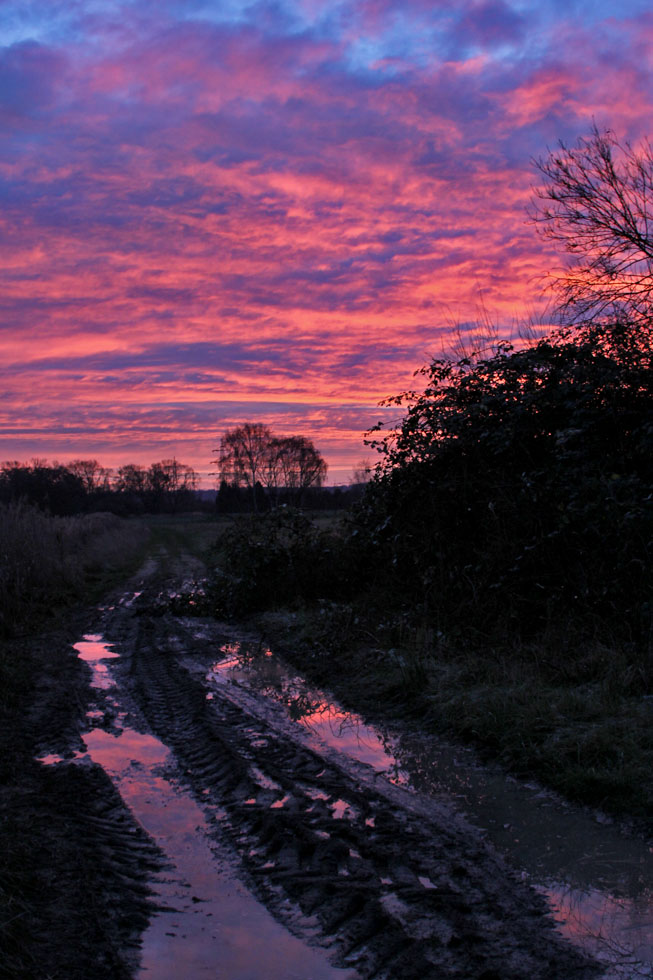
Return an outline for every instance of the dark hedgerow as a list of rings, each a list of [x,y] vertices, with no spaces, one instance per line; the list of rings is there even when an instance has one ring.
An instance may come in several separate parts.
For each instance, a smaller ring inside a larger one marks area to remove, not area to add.
[[[489,354],[456,362],[437,360],[421,371],[427,383],[423,392],[398,396],[393,402],[408,409],[396,432],[376,434],[370,441],[382,452],[382,463],[359,505],[334,531],[320,531],[305,515],[288,507],[237,522],[222,538],[215,604],[231,615],[297,602],[311,603],[319,599],[352,602],[373,619],[379,611],[413,616],[415,621],[464,646],[514,645],[548,635],[561,663],[580,638],[616,637],[640,652],[650,650],[653,540],[653,434],[651,350],[647,332],[620,324],[560,331],[520,351],[503,344]],[[653,669],[646,665],[638,672],[643,689],[653,685]]]
[[[399,396],[394,403],[410,405],[398,430],[375,441],[383,456],[382,474],[372,485],[358,516],[360,536],[376,543],[376,561],[395,595],[411,596],[440,628],[451,630],[469,624],[486,636],[502,633],[527,638],[569,618],[611,625],[639,645],[650,643],[653,540],[653,421],[651,349],[647,339],[619,324],[610,328],[591,326],[573,332],[564,330],[521,351],[504,344],[489,356],[457,362],[435,361],[422,371],[428,382],[423,393]]]

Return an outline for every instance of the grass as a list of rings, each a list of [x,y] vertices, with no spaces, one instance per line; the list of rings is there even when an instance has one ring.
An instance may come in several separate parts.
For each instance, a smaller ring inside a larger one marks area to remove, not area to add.
[[[94,601],[115,579],[142,556],[147,538],[147,530],[141,523],[124,520],[109,514],[94,514],[72,517],[51,517],[27,505],[13,504],[0,508],[0,635],[10,635],[20,630],[33,627],[58,610],[80,600]]]
[[[653,804],[653,645],[642,629],[635,630],[625,617],[568,602],[520,634],[509,619],[478,614],[490,606],[487,594],[480,606],[471,600],[442,624],[427,606],[409,602],[396,579],[369,569],[360,581],[361,563],[372,561],[377,552],[361,553],[352,535],[342,535],[336,524],[326,534],[298,520],[288,528],[274,515],[255,522],[243,522],[223,538],[211,595],[217,614],[239,616],[258,614],[270,639],[281,641],[291,660],[351,706],[378,718],[409,717],[422,726],[474,744],[483,754],[522,776],[533,777],[572,800],[650,822]]]
[[[140,519],[148,531],[150,538],[150,548],[161,556],[165,564],[166,559],[188,553],[201,561],[207,561],[211,556],[212,550],[225,529],[231,526],[233,522],[232,517],[201,513],[182,513],[178,514],[146,515]]]
[[[617,646],[612,652],[602,647],[597,652],[593,677],[577,678],[553,675],[546,662],[547,648],[545,642],[480,665],[480,653],[432,657],[428,672],[428,682],[424,696],[439,727],[477,745],[520,775],[532,775],[571,800],[603,808],[611,812],[650,819],[653,796],[650,774],[653,767],[653,702],[648,695],[632,688],[632,673]],[[624,666],[620,676],[611,660]]]

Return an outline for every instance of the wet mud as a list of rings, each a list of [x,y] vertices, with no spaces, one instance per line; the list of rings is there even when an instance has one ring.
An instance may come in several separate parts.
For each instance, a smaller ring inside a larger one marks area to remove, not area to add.
[[[219,658],[205,675],[210,687],[223,684],[243,686],[282,706],[287,718],[302,726],[310,745],[335,747],[339,753],[367,764],[387,780],[435,800],[453,802],[483,835],[544,896],[561,934],[606,966],[606,977],[629,979],[653,976],[653,850],[647,842],[599,811],[575,807],[535,783],[515,780],[496,767],[481,764],[472,749],[436,737],[417,726],[366,722],[356,711],[343,709],[330,692],[322,690],[262,643],[230,640],[222,645]],[[355,684],[348,688],[353,696]]]
[[[2,655],[33,658],[39,663],[38,689],[4,708],[0,738],[0,976],[17,980],[86,980],[90,977],[129,980],[138,966],[141,936],[155,908],[149,879],[162,868],[162,857],[150,838],[136,822],[104,769],[84,761],[77,765],[43,765],[35,757],[70,758],[83,749],[79,734],[88,692],[88,677],[72,652],[68,636],[58,633],[31,640],[6,644]]]
[[[602,968],[556,933],[544,896],[529,886],[446,800],[419,794],[381,772],[370,757],[329,744],[318,726],[335,724],[310,705],[292,706],[233,676],[225,683],[219,664],[228,660],[223,625],[173,615],[164,601],[175,583],[162,581],[154,565],[134,588],[75,626],[76,636],[59,639],[60,652],[43,672],[43,696],[31,714],[21,757],[3,797],[11,821],[29,820],[30,830],[16,838],[32,844],[34,877],[22,910],[31,917],[29,938],[13,925],[0,934],[15,967],[58,978],[212,976],[235,980],[267,978],[464,978],[468,980],[568,980],[598,976]],[[311,719],[312,725],[298,725],[291,711]]]

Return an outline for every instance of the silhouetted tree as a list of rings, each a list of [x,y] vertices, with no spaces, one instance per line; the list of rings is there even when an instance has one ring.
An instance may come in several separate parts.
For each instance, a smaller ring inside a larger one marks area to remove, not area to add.
[[[146,474],[145,493],[150,506],[154,511],[178,510],[185,500],[196,487],[196,474],[192,468],[173,458],[154,463],[149,467]]]
[[[0,471],[0,501],[5,502],[13,502],[23,500],[55,515],[69,515],[84,510],[88,496],[83,480],[63,465],[56,463],[50,465],[43,459],[34,459],[29,465],[13,461],[4,463]]]
[[[327,465],[311,441],[304,436],[276,437],[268,426],[258,423],[246,423],[242,426],[226,432],[221,440],[217,462],[221,479],[227,485],[248,487],[251,491],[254,511],[258,512],[265,497],[260,495],[264,486],[270,498],[275,500],[280,490],[287,490],[295,501],[299,501],[304,490],[312,486],[321,486],[327,471]],[[257,483],[262,487],[258,494],[255,490]]]
[[[368,459],[363,459],[355,466],[352,472],[352,479],[351,481],[353,485],[362,485],[367,483],[370,481],[373,471],[373,467],[371,463]]]
[[[95,459],[77,459],[67,463],[67,469],[81,480],[85,487],[87,493],[91,495],[101,491],[108,491],[110,487],[110,481],[111,471],[103,466]]]
[[[258,511],[258,498],[254,487],[269,463],[269,448],[273,437],[269,428],[261,423],[247,423],[225,433],[220,444],[217,463],[222,480],[237,486],[244,484],[251,488],[254,511]]]
[[[561,299],[561,311],[568,321],[609,319],[630,322],[632,328],[650,328],[653,310],[653,150],[647,140],[637,148],[628,143],[621,144],[610,130],[600,131],[595,125],[589,138],[581,138],[573,148],[561,141],[557,150],[535,163],[544,179],[544,185],[537,190],[531,214],[544,237],[562,245],[572,258],[570,266],[552,281]]]
[[[274,439],[270,447],[270,455],[275,461],[274,471],[275,481],[273,485],[276,488],[283,488],[289,492],[293,503],[299,503],[304,492],[310,487],[321,487],[327,472],[327,465],[311,440],[301,435]]]
[[[145,492],[147,481],[147,473],[144,467],[137,464],[130,463],[119,467],[117,472],[117,476],[114,482],[114,489],[122,493],[127,493],[140,496]]]

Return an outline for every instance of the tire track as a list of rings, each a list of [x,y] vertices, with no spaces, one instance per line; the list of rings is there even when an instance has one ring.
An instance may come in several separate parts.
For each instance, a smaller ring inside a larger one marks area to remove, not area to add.
[[[260,900],[294,931],[305,931],[307,919],[325,944],[334,946],[342,966],[354,966],[361,976],[407,980],[433,977],[487,980],[566,980],[596,976],[597,970],[555,935],[541,898],[517,879],[475,834],[445,813],[371,784],[338,766],[337,761],[276,730],[264,717],[220,688],[208,701],[206,687],[178,662],[178,653],[194,645],[179,620],[169,614],[153,615],[140,615],[132,649],[131,676],[137,701],[152,730],[173,749],[185,777],[199,801],[219,808],[212,818],[213,835],[221,841],[227,839],[241,860],[245,880]]]

